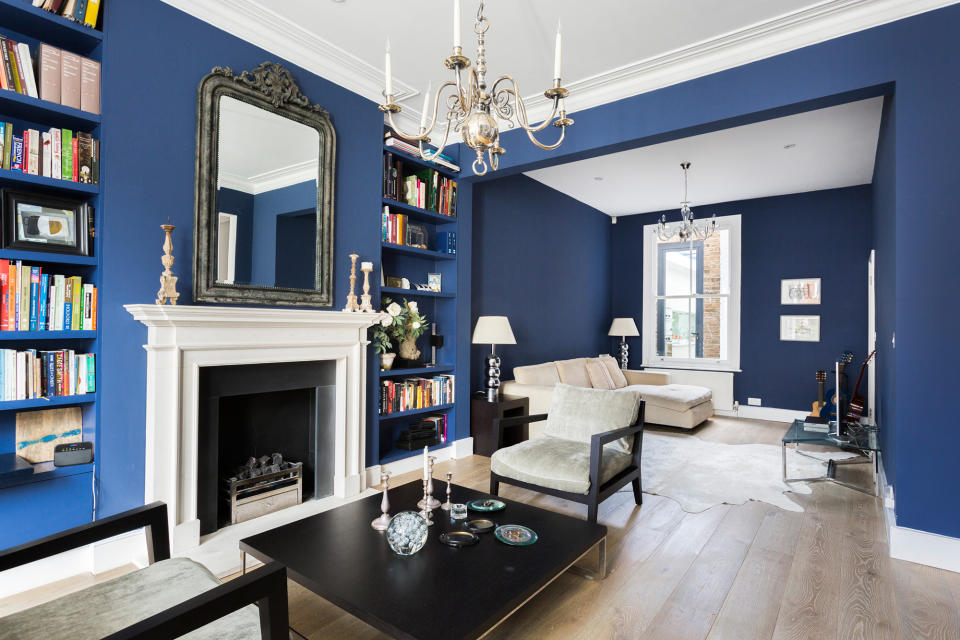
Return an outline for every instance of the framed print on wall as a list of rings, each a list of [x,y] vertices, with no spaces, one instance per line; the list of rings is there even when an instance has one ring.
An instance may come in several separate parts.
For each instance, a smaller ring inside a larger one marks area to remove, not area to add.
[[[88,217],[91,211],[83,201],[6,189],[2,191],[3,248],[73,254],[87,256],[90,252],[88,229]]]
[[[820,315],[780,315],[780,341],[795,341],[820,342]]]
[[[802,278],[800,279],[781,279],[781,305],[818,305],[821,301],[821,278]]]

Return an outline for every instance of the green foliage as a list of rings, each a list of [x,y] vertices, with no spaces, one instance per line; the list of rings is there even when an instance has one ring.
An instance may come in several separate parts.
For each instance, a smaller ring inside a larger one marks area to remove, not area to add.
[[[389,352],[394,342],[398,344],[409,338],[418,338],[426,331],[427,318],[420,313],[416,302],[408,302],[405,298],[402,305],[393,301],[389,298],[382,298],[383,309],[389,317],[370,328],[371,337],[377,353],[382,354]]]

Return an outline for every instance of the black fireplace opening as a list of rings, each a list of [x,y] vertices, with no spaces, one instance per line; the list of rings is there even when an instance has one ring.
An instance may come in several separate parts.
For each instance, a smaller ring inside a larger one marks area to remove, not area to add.
[[[200,374],[200,402],[198,455],[198,515],[203,536],[233,523],[235,505],[230,496],[230,481],[261,474],[267,477],[279,461],[281,471],[292,463],[300,466],[302,501],[333,495],[333,461],[335,406],[335,361],[315,361],[212,367],[202,367]],[[263,509],[271,503],[292,505],[285,497],[275,496],[256,507]],[[252,458],[254,471],[245,471]]]

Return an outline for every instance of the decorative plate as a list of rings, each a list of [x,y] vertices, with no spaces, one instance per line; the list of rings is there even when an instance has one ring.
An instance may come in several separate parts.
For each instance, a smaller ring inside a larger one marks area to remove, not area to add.
[[[469,530],[475,533],[488,533],[494,530],[498,526],[495,522],[491,520],[483,518],[469,520],[463,524]]]
[[[451,547],[464,547],[479,543],[479,537],[473,532],[465,530],[453,530],[451,531],[442,533],[439,537],[440,542]]]
[[[499,511],[505,509],[506,505],[503,501],[497,499],[490,498],[486,499],[481,499],[473,500],[467,503],[468,509],[476,511],[487,512]]]
[[[509,545],[518,546],[528,546],[534,544],[538,539],[537,534],[532,530],[522,525],[510,524],[498,526],[494,531],[494,534],[497,539]]]

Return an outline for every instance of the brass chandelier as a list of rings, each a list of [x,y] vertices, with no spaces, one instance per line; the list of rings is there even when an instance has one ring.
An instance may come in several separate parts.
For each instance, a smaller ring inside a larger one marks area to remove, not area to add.
[[[519,125],[527,134],[533,144],[544,150],[554,150],[563,142],[566,128],[575,122],[566,115],[564,100],[569,91],[561,86],[561,36],[559,25],[556,36],[553,86],[543,93],[553,103],[550,115],[540,123],[531,125],[517,82],[512,76],[504,75],[497,79],[488,91],[485,46],[485,34],[491,24],[483,14],[484,3],[480,2],[473,29],[477,37],[476,64],[463,55],[460,32],[461,16],[461,0],[454,0],[454,35],[453,54],[444,60],[444,66],[454,72],[455,80],[443,82],[433,97],[432,116],[427,127],[430,97],[430,87],[425,94],[422,114],[418,134],[403,133],[394,121],[394,114],[401,112],[401,106],[394,102],[390,48],[388,41],[385,59],[385,104],[378,106],[385,114],[394,133],[405,140],[418,143],[420,156],[426,160],[431,160],[441,153],[447,144],[451,130],[460,131],[465,144],[477,153],[471,167],[476,175],[484,175],[490,168],[497,170],[499,157],[506,152],[500,145],[500,131],[497,119],[504,121],[509,129]],[[423,148],[438,123],[441,98],[446,112],[446,120],[441,143],[433,153]],[[534,136],[551,124],[561,130],[559,138],[554,144],[543,144]],[[461,72],[469,69],[465,82]],[[444,98],[443,92],[452,89]]]

